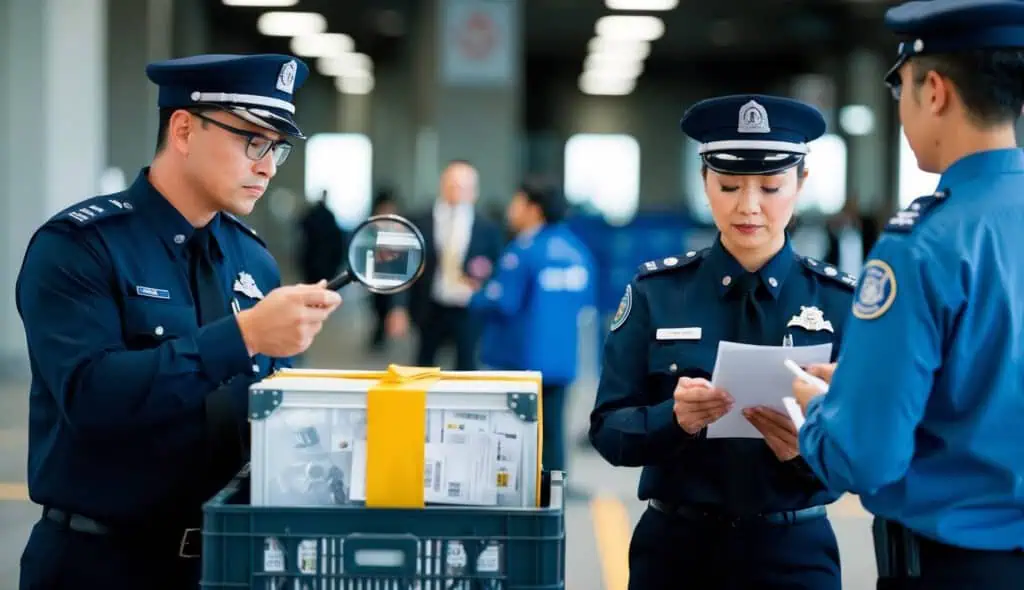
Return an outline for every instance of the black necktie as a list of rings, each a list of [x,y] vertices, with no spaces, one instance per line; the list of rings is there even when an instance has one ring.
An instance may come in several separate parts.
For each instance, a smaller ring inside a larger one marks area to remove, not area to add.
[[[197,309],[197,318],[200,325],[205,325],[223,316],[226,312],[226,305],[219,277],[212,261],[210,231],[206,228],[201,228],[196,230],[190,241],[190,277],[192,290]]]
[[[734,288],[739,296],[738,320],[736,338],[738,342],[749,344],[764,344],[765,314],[762,306],[757,299],[757,295],[761,288],[761,282],[759,276],[755,273],[746,273],[739,278]]]
[[[747,439],[735,439],[728,442],[729,448],[722,460],[722,464],[727,470],[728,475],[724,493],[727,505],[737,514],[746,515],[759,510],[764,490],[759,489],[761,481],[764,481],[762,473],[766,445],[761,441],[754,441]],[[765,316],[763,307],[757,300],[758,293],[762,288],[759,276],[755,273],[746,273],[738,277],[733,289],[733,296],[738,296],[737,323],[735,340],[741,343],[758,345],[764,343]],[[741,411],[738,407],[732,411]]]

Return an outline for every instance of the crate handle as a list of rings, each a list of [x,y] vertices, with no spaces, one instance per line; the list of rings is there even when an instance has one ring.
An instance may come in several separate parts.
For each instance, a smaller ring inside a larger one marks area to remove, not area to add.
[[[391,535],[355,533],[345,537],[343,547],[343,564],[346,574],[358,576],[368,576],[379,575],[401,577],[414,577],[417,573],[417,560],[419,544],[419,538],[410,534]]]

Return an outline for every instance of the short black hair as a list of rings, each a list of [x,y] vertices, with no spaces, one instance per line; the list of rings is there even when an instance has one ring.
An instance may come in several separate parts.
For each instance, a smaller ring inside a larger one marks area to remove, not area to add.
[[[1015,122],[1024,107],[1024,51],[1012,49],[982,49],[951,54],[929,54],[912,57],[910,61],[910,68],[915,89],[919,88],[931,70],[951,81],[964,105],[968,116],[978,127],[987,128]]]
[[[547,223],[558,223],[565,218],[568,208],[568,202],[563,194],[552,186],[532,183],[524,183],[519,186],[519,191],[528,201],[538,207]]]
[[[158,154],[163,150],[166,145],[169,129],[170,120],[173,114],[179,110],[185,110],[191,113],[201,113],[208,112],[215,110],[212,106],[207,108],[193,108],[189,109],[171,108],[161,108],[158,112],[158,128],[156,150]],[[201,125],[205,128],[207,125],[206,121],[202,121]]]

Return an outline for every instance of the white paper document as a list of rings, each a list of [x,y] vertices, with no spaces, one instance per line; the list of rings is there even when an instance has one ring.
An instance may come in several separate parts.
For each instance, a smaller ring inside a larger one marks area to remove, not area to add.
[[[708,426],[707,438],[763,438],[759,431],[750,424],[742,414],[744,408],[759,406],[771,407],[788,416],[782,398],[792,395],[793,376],[783,363],[787,358],[802,366],[830,362],[832,343],[799,347],[750,345],[724,341],[719,344],[712,380],[712,385],[729,393],[736,400],[733,409],[727,414]]]

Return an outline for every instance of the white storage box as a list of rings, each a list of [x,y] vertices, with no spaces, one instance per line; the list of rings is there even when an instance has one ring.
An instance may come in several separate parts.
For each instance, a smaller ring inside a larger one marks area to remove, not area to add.
[[[393,367],[387,371],[282,370],[250,387],[252,506],[324,506],[346,504],[388,505],[396,495],[407,498],[413,471],[421,467],[422,503],[522,507],[539,505],[539,451],[541,447],[540,374],[531,372],[449,372]],[[398,371],[421,372],[418,379],[403,383],[404,391],[375,391],[377,430],[368,434],[367,419],[370,392]],[[415,431],[419,420],[424,424],[422,443]],[[368,501],[368,479],[377,478],[369,492],[376,500]],[[404,499],[398,505],[410,506]]]

